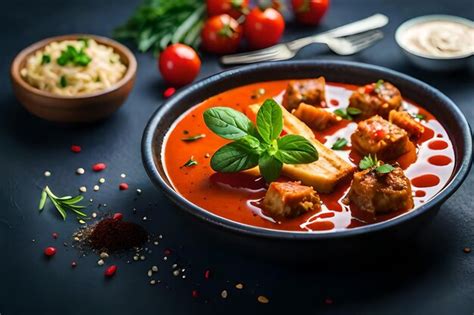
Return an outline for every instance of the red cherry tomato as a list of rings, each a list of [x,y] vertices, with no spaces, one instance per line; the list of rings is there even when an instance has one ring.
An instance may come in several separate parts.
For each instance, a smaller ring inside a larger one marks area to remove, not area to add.
[[[328,9],[330,0],[292,0],[293,11],[295,15],[297,20],[301,23],[311,25],[317,25],[323,17]]]
[[[236,19],[240,17],[248,11],[249,0],[206,0],[207,13],[209,17],[223,14],[227,14]]]
[[[268,8],[263,10],[259,8],[255,8],[247,15],[244,27],[244,33],[249,43],[250,47],[258,49],[271,46],[279,42],[285,28],[285,22],[280,12],[272,8]]]
[[[232,53],[236,51],[242,37],[242,28],[237,21],[227,14],[224,14],[212,17],[207,20],[202,31],[201,35],[203,47],[210,52],[220,54]]]
[[[199,57],[193,48],[183,44],[173,44],[165,49],[160,55],[159,60],[159,69],[165,81],[174,86],[180,86],[185,85],[193,81],[200,71],[201,62]]]

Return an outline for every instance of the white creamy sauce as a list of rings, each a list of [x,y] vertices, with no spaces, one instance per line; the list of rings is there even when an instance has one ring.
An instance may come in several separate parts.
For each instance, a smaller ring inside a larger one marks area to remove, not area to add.
[[[421,23],[414,25],[406,30],[402,37],[402,40],[407,49],[414,52],[435,57],[453,57],[462,56],[474,53],[474,28],[467,25],[452,21],[440,20],[434,20]]]

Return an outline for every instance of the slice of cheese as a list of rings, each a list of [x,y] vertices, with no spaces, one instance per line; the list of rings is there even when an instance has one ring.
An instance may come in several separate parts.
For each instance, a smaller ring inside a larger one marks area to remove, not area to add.
[[[294,180],[298,180],[305,184],[313,187],[317,192],[328,193],[332,191],[338,182],[339,182],[354,172],[355,167],[340,157],[330,149],[325,146],[315,138],[312,130],[304,123],[295,116],[288,112],[285,108],[281,107],[282,108],[284,124],[283,129],[287,134],[295,134],[303,136],[311,142],[317,150],[319,154],[319,158],[317,161],[307,164],[284,165],[281,174]],[[256,115],[261,106],[258,104],[248,106],[253,115]],[[252,172],[258,172],[258,168],[250,170]]]

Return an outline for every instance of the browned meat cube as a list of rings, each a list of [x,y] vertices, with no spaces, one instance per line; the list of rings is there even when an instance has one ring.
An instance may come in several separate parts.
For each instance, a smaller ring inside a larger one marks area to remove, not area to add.
[[[408,112],[404,111],[398,111],[392,110],[389,114],[389,121],[394,124],[398,126],[406,131],[410,137],[410,139],[416,140],[420,138],[423,134],[425,130],[424,126],[420,123],[414,120]]]
[[[351,136],[352,146],[362,155],[366,155],[370,154],[377,157],[381,160],[393,160],[397,158],[408,151],[409,147],[408,146],[409,139],[406,131],[391,123],[379,116],[374,116],[363,121],[359,122],[356,131]]]
[[[320,199],[318,194],[312,187],[303,185],[299,182],[272,182],[270,185],[263,202],[264,209],[271,215],[277,217],[295,217],[309,211],[320,211],[321,207]]]
[[[298,80],[294,80],[289,82],[285,93],[283,97],[283,106],[291,112],[292,110],[297,108],[301,102],[315,106],[321,106],[321,102],[325,102],[325,77],[320,77],[316,79]]]
[[[292,114],[308,125],[311,129],[321,131],[342,120],[342,118],[322,108],[315,107],[304,103],[301,103],[298,107]]]
[[[354,173],[354,176],[348,196],[349,201],[355,204],[360,210],[368,212],[372,214],[382,213],[386,213],[399,210],[407,210],[413,208],[413,200],[411,186],[409,179],[405,176],[403,171],[400,167],[396,167],[391,172],[383,174],[378,173],[373,169],[369,169]]]
[[[362,113],[356,117],[360,119],[365,119],[375,115],[380,115],[387,120],[390,110],[398,110],[402,103],[401,95],[398,89],[390,83],[386,82],[380,82],[371,84],[358,88],[351,96],[349,100],[350,105],[348,106],[360,109]]]

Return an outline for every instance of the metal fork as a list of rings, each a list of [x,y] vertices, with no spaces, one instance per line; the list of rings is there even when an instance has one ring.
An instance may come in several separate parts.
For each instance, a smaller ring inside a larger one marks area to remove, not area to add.
[[[251,63],[263,61],[269,61],[286,60],[294,57],[300,49],[310,44],[317,43],[325,43],[334,52],[340,55],[350,55],[362,50],[370,46],[377,41],[383,38],[383,33],[379,31],[367,31],[382,27],[388,23],[388,19],[385,15],[377,14],[368,18],[342,26],[330,31],[317,35],[299,39],[286,43],[279,44],[271,47],[247,53],[242,53],[222,57],[220,61],[224,64],[236,64]]]

